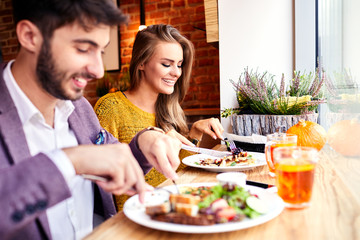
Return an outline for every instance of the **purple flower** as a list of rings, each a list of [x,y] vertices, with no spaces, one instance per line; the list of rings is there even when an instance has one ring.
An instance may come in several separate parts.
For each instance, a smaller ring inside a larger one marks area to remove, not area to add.
[[[314,97],[316,97],[319,93],[326,78],[326,75],[324,71],[323,70],[321,80],[318,85],[317,88],[312,95]]]
[[[284,97],[285,95],[285,78],[283,73],[282,76],[280,87],[280,97]]]
[[[314,93],[317,89],[319,85],[319,76],[320,75],[316,74],[312,84],[308,92],[310,95],[315,96]]]

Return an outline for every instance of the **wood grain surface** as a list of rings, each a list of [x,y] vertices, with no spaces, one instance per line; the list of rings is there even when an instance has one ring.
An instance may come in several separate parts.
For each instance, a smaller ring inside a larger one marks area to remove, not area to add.
[[[218,1],[216,0],[204,0],[205,17],[206,31],[207,41],[208,43],[217,42],[219,41],[219,36],[218,17]]]
[[[152,239],[157,240],[180,239],[199,240],[236,239],[267,240],[271,239],[282,240],[297,239],[302,240],[306,239],[347,240],[360,238],[360,159],[352,158],[346,158],[336,153],[326,145],[321,152],[321,158],[316,169],[312,201],[310,207],[300,210],[293,210],[285,209],[279,216],[264,224],[247,229],[224,233],[206,234],[183,234],[156,230],[141,226],[131,221],[121,212],[105,222],[95,229],[90,235],[85,238],[87,240],[109,239],[126,240],[135,239],[148,240]],[[212,182],[216,181],[216,173],[194,168],[188,168],[178,174],[180,177],[176,184],[204,182]],[[244,171],[247,175],[247,179],[271,184],[275,184],[275,180],[269,176],[267,166],[263,166],[250,170]],[[171,181],[167,180],[161,186],[172,185]],[[215,147],[217,149],[224,149],[223,145]]]

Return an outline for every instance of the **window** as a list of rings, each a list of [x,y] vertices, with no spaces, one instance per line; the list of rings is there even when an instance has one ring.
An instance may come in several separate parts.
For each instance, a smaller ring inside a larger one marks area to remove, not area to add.
[[[359,90],[360,82],[360,67],[359,63],[360,49],[359,43],[360,41],[360,30],[358,26],[360,19],[358,12],[360,8],[360,2],[357,0],[318,0],[317,3],[317,30],[317,57],[319,64],[324,70],[329,80],[326,86],[326,94],[328,102],[327,106],[321,106],[320,124],[327,128],[337,121],[344,119],[348,119],[360,116],[360,94]]]

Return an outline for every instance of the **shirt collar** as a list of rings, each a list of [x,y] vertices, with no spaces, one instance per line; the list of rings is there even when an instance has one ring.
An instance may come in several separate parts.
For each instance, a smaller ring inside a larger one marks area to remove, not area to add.
[[[28,121],[33,117],[37,115],[43,118],[42,114],[40,112],[20,88],[15,80],[11,71],[11,66],[15,60],[11,60],[7,65],[3,73],[4,80],[7,87],[17,109],[22,124],[24,124]],[[59,100],[56,105],[56,109],[55,111],[59,110],[59,116],[65,120],[69,119],[68,118],[75,108],[73,104],[70,100]]]

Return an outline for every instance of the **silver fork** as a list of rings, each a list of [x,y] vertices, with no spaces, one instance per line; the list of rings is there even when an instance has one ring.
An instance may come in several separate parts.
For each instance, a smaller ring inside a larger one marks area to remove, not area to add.
[[[233,140],[229,140],[229,139],[225,137],[224,140],[226,144],[230,149],[233,154],[234,152],[237,148]]]
[[[94,181],[99,181],[106,182],[110,179],[105,178],[107,177],[100,176],[89,174],[81,174],[82,177],[89,180]],[[172,192],[164,188],[156,187],[155,186],[154,190],[162,190],[166,191],[171,194]],[[175,186],[177,193],[180,194],[179,188],[178,187],[174,180],[172,180]],[[136,191],[134,188],[131,188],[131,190]]]
[[[178,187],[175,181],[176,180],[172,180],[173,183],[176,189],[178,195],[179,194],[180,194],[179,188]]]

